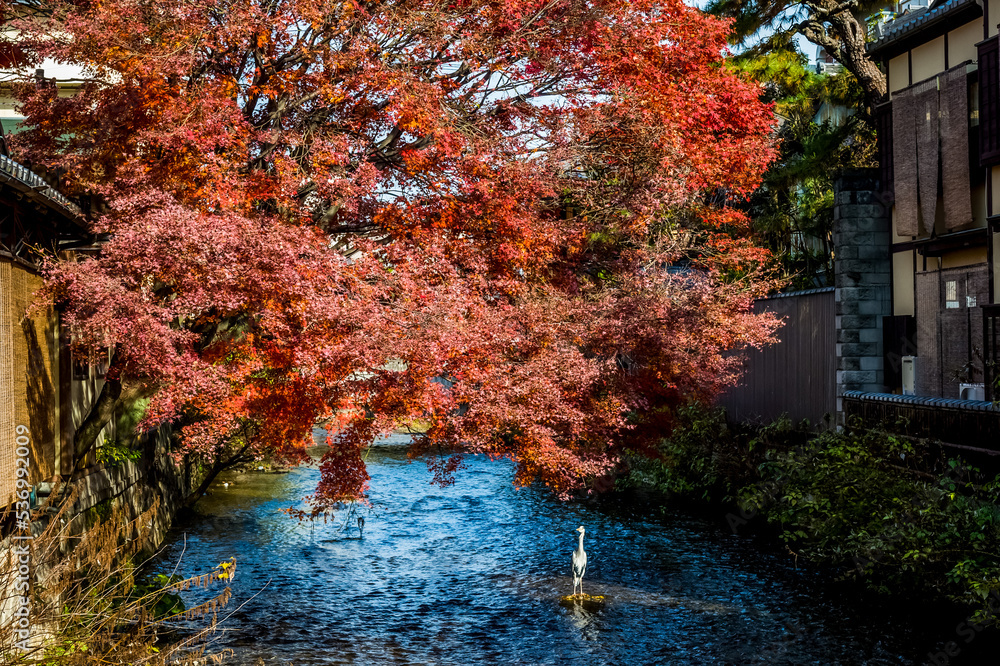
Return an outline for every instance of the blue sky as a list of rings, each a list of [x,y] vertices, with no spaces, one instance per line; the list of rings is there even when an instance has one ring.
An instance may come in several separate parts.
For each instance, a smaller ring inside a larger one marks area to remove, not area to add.
[[[794,37],[799,48],[807,57],[810,63],[814,63],[816,60],[817,46],[813,44],[800,35]],[[688,0],[688,4],[702,9],[707,5],[709,0]],[[761,33],[761,36],[766,36],[769,31]]]

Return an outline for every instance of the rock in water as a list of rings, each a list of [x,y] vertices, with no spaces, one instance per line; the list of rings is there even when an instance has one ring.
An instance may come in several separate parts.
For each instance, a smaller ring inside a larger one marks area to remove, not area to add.
[[[574,595],[568,595],[560,597],[560,605],[566,607],[581,607],[589,611],[597,611],[604,607],[606,601],[606,597],[602,595],[599,596],[586,594],[578,594]]]

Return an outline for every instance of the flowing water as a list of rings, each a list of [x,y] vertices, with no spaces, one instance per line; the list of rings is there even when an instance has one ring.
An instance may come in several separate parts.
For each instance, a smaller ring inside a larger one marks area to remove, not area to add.
[[[236,474],[219,481],[197,507],[198,515],[175,527],[156,569],[194,576],[235,555],[239,563],[225,628],[215,647],[233,647],[239,664],[521,664],[919,664],[936,643],[951,639],[946,628],[931,636],[902,615],[872,611],[821,586],[816,575],[794,569],[791,556],[761,552],[748,537],[732,535],[723,522],[681,514],[654,517],[618,502],[561,503],[539,489],[514,489],[511,464],[472,457],[452,487],[435,487],[423,462],[408,462],[402,438],[391,438],[370,452],[371,507],[360,511],[367,521],[361,538],[353,518],[326,524],[299,523],[280,512],[313,491],[319,471],[306,467],[283,474]],[[583,591],[606,597],[603,605],[560,602],[571,591],[570,560],[578,525],[585,525],[589,565]]]

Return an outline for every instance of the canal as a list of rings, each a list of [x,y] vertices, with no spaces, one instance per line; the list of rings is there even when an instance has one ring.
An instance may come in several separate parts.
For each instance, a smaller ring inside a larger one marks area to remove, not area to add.
[[[280,511],[296,505],[314,489],[319,471],[305,466],[285,474],[231,474],[197,505],[197,515],[175,526],[156,567],[194,576],[235,555],[239,568],[223,631],[212,647],[234,649],[241,664],[655,664],[920,664],[937,639],[901,615],[865,608],[819,582],[823,577],[793,568],[790,556],[760,550],[749,537],[732,535],[722,521],[680,513],[657,517],[619,502],[561,503],[541,490],[513,488],[511,464],[473,456],[452,487],[434,487],[424,463],[408,461],[402,439],[397,436],[372,449],[369,458],[371,506],[360,511],[367,521],[362,538],[353,523],[300,523]],[[560,604],[560,596],[571,593],[570,560],[578,525],[585,525],[589,567],[583,591],[607,597],[603,608]]]

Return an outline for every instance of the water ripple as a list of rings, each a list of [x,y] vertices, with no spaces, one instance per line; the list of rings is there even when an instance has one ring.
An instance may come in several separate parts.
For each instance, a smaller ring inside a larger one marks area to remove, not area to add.
[[[247,665],[260,658],[267,664],[625,664],[907,664],[926,651],[906,622],[847,606],[780,561],[704,520],[685,515],[651,519],[633,509],[593,503],[559,503],[542,491],[513,489],[511,465],[473,456],[453,487],[434,487],[424,464],[409,463],[398,438],[372,450],[369,459],[372,486],[363,539],[352,520],[310,525],[291,520],[280,510],[300,503],[317,482],[318,471],[307,467],[282,475],[231,475],[229,489],[218,485],[198,506],[199,516],[177,528],[161,559],[163,568],[176,562],[187,542],[180,570],[199,574],[234,554],[241,566],[233,587],[235,608],[271,581],[263,592],[230,618],[220,645],[234,648]],[[603,607],[561,606],[560,597],[571,590],[570,557],[579,524],[585,524],[590,565],[584,591],[607,598]]]

